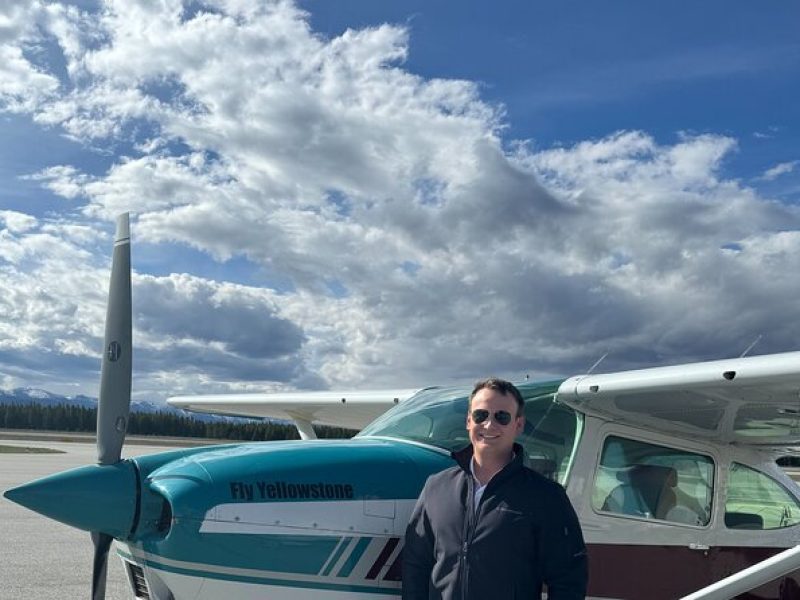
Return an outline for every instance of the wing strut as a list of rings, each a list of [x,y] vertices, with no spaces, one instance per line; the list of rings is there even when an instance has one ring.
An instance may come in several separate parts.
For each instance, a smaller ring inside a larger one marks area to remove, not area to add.
[[[302,440],[317,439],[317,436],[312,425],[311,419],[303,416],[298,413],[288,412],[294,423]]]

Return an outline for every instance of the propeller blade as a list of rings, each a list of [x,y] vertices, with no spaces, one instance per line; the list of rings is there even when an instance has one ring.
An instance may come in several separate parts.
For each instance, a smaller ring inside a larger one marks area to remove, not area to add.
[[[113,539],[111,535],[92,531],[91,536],[95,548],[93,566],[92,589],[92,600],[104,600],[105,598],[108,553]]]
[[[127,427],[130,409],[132,374],[132,316],[129,213],[124,213],[117,218],[106,319],[97,420],[97,456],[99,465],[109,465],[119,463]],[[113,537],[106,533],[92,531],[91,536],[94,546],[92,586],[92,600],[105,600],[108,555]]]
[[[132,327],[129,214],[124,212],[117,220],[105,330],[104,356],[102,360],[100,389],[97,420],[97,452],[99,464],[113,464],[119,462],[130,410],[132,366]]]

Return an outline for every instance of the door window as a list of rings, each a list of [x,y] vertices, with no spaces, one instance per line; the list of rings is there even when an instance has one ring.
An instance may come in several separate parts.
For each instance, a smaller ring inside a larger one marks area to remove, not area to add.
[[[592,504],[595,510],[620,515],[698,526],[707,525],[710,519],[713,490],[714,463],[710,457],[682,450],[614,436],[610,436],[605,441],[593,488]]]

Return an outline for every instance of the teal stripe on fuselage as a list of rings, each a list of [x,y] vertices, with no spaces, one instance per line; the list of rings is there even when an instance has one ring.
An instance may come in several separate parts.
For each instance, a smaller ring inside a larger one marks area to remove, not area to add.
[[[194,536],[182,536],[175,530],[169,540],[156,543],[143,543],[142,548],[148,553],[175,560],[216,565],[222,567],[229,567],[312,575],[317,575],[335,549],[340,537],[274,535],[268,534],[201,534]]]
[[[333,557],[330,561],[322,574],[324,576],[328,576],[340,558],[341,558],[342,554],[349,545],[352,539],[353,538],[348,537],[344,538],[337,548]]]
[[[333,582],[301,581],[289,579],[281,579],[269,576],[245,575],[207,571],[197,568],[163,564],[157,560],[135,557],[118,548],[117,552],[120,556],[136,564],[146,566],[163,571],[203,579],[210,579],[262,585],[269,585],[297,589],[306,589],[325,590],[341,592],[366,593],[399,597],[401,593],[400,587],[388,588]]]
[[[337,575],[339,577],[348,577],[356,565],[363,555],[372,538],[360,538],[354,549],[349,556],[343,566],[339,571]]]

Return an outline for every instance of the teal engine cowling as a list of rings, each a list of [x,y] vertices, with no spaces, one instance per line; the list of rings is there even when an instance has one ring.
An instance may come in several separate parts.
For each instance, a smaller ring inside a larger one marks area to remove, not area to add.
[[[152,470],[142,461],[144,496],[163,499],[169,504],[170,526],[164,536],[159,533],[155,499],[150,513],[156,524],[144,526],[130,539],[123,556],[153,572],[164,585],[172,587],[171,579],[203,578],[205,590],[217,585],[300,587],[366,593],[399,587],[402,540],[411,510],[428,475],[454,464],[444,451],[398,441],[359,438],[354,440],[262,443],[230,446],[184,456]]]

